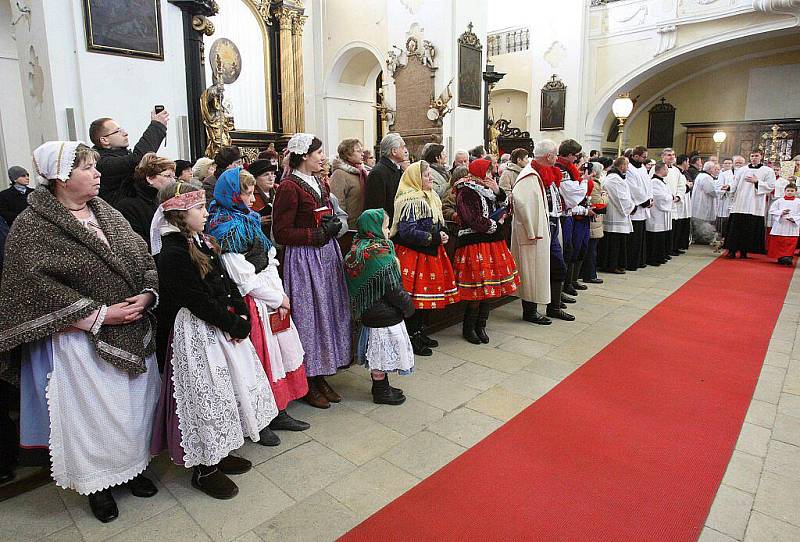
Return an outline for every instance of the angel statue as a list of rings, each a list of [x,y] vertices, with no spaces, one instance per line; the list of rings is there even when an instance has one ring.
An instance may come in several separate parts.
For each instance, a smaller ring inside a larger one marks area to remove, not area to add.
[[[388,51],[388,57],[386,61],[387,67],[390,73],[394,75],[395,71],[400,67],[401,63],[401,58],[395,50],[395,48],[398,52],[403,53],[397,46],[393,46],[392,50]]]
[[[421,63],[425,66],[432,68],[434,63],[435,53],[435,48],[432,43],[428,40],[423,40],[423,50],[421,56]]]

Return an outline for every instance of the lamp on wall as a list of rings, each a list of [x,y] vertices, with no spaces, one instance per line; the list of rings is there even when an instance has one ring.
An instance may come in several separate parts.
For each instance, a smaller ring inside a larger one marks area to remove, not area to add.
[[[714,141],[716,145],[716,150],[717,158],[720,164],[722,162],[722,158],[720,153],[722,144],[726,141],[727,135],[725,131],[719,130],[712,135]]]
[[[624,93],[619,95],[612,105],[612,111],[614,115],[618,120],[619,124],[619,128],[618,132],[619,136],[618,141],[618,155],[621,156],[622,152],[623,129],[625,120],[630,116],[634,105],[628,93]]]

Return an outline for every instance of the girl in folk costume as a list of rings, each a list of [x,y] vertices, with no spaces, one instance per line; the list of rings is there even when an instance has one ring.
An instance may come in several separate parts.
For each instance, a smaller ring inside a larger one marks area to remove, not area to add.
[[[488,300],[515,293],[520,281],[515,263],[505,240],[505,231],[502,227],[509,213],[506,194],[491,176],[491,161],[479,158],[469,165],[470,177],[460,180],[456,185],[458,214],[461,218],[461,227],[458,232],[458,247],[455,254],[455,266],[456,282],[462,299],[467,302],[462,331],[463,337],[472,344],[489,343],[489,338],[485,330],[490,310]]]
[[[351,318],[341,253],[336,237],[345,226],[334,214],[328,184],[315,176],[323,170],[325,159],[321,140],[310,134],[299,133],[294,135],[288,143],[290,173],[281,183],[277,190],[273,211],[273,234],[276,242],[286,247],[284,259],[284,287],[291,304],[294,320],[305,352],[304,361],[309,387],[306,401],[316,408],[329,408],[331,402],[340,402],[341,398],[324,379],[351,362]]]
[[[677,201],[666,182],[665,177],[669,169],[664,162],[658,161],[654,167],[650,181],[652,185],[653,203],[650,209],[650,214],[646,222],[646,231],[647,265],[660,266],[668,261],[670,249],[668,245],[669,233],[672,223],[671,217],[673,204]]]
[[[784,189],[784,197],[775,201],[770,208],[770,214],[774,221],[770,235],[768,257],[777,259],[778,263],[791,266],[794,253],[800,234],[800,200],[796,199],[797,187],[795,183],[788,183]]]
[[[247,338],[251,328],[248,309],[220,261],[218,244],[203,233],[206,219],[205,194],[200,186],[178,182],[164,187],[159,194],[160,203],[151,228],[151,247],[159,254],[158,269],[162,292],[162,302],[159,317],[159,351],[165,357],[164,382],[158,404],[152,450],[155,455],[166,448],[175,464],[193,468],[192,485],[213,498],[227,499],[238,494],[238,487],[226,475],[246,473],[251,467],[250,461],[229,454],[243,445],[245,435],[258,442],[260,433],[278,413],[269,381],[251,341]]]
[[[589,241],[587,246],[586,257],[580,271],[583,283],[602,284],[604,280],[597,277],[597,256],[599,243],[603,236],[603,217],[606,213],[607,203],[607,195],[602,186],[602,181],[605,174],[603,166],[600,162],[588,162],[587,167],[592,179],[592,188],[588,193],[589,203],[595,216],[590,218]]]
[[[358,338],[356,360],[371,370],[373,402],[377,404],[400,405],[406,400],[401,390],[390,386],[387,373],[396,371],[400,374],[410,374],[414,366],[414,353],[403,319],[410,317],[414,310],[410,295],[403,289],[400,270],[393,243],[389,239],[389,218],[383,209],[372,209],[363,212],[357,221],[358,232],[353,240],[351,249],[344,259],[344,263],[354,316],[362,325]]]
[[[460,297],[455,282],[452,266],[444,248],[448,240],[439,197],[433,189],[430,168],[427,162],[419,161],[408,166],[401,177],[394,205],[394,213],[391,235],[396,247],[404,287],[411,295],[416,312],[406,321],[415,355],[432,356],[431,347],[438,347],[438,342],[427,336],[424,330],[430,310],[443,308],[450,304],[458,302]]]
[[[93,515],[104,523],[118,518],[118,508],[109,488],[125,483],[136,497],[152,497],[158,488],[141,474],[150,461],[149,443],[160,382],[155,354],[153,309],[157,302],[158,278],[145,243],[115,209],[98,197],[100,174],[96,169],[97,153],[81,142],[51,141],[39,146],[32,155],[43,186],[29,194],[29,207],[17,217],[7,240],[1,294],[4,304],[0,319],[0,377],[21,387],[20,440],[24,453],[49,465],[56,484],[88,496]]]
[[[261,434],[260,444],[277,446],[281,440],[268,429],[301,431],[309,428],[309,424],[294,419],[284,410],[290,401],[304,397],[309,392],[303,363],[304,352],[296,328],[290,317],[290,302],[284,291],[279,274],[275,248],[263,232],[258,214],[249,208],[255,200],[255,178],[240,167],[222,173],[215,186],[214,198],[209,209],[208,233],[218,241],[222,251],[221,259],[226,270],[236,285],[247,306],[251,326],[250,337],[267,375],[280,413]],[[279,329],[273,333],[273,324]]]

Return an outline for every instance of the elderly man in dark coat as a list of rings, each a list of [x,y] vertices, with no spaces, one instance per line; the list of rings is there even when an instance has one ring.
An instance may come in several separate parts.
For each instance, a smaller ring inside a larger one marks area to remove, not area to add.
[[[400,165],[407,157],[407,147],[401,136],[396,133],[388,133],[382,140],[380,144],[381,159],[370,172],[366,180],[364,209],[383,208],[392,221],[394,214],[394,201],[402,173]]]

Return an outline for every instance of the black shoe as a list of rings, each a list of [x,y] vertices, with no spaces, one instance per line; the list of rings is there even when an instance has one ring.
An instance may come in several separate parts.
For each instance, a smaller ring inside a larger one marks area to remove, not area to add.
[[[559,303],[559,308],[561,309],[565,309],[567,308],[567,304],[562,301],[562,302]]]
[[[373,403],[378,404],[399,405],[405,402],[406,399],[401,390],[395,388],[391,388],[386,377],[381,380],[372,380],[372,389]],[[392,389],[399,391],[399,395],[393,392]]]
[[[420,331],[420,335],[421,341],[424,345],[430,348],[434,348],[439,346],[439,342],[436,340],[426,335],[424,331]]]
[[[410,338],[414,354],[420,356],[431,356],[433,352],[430,348],[422,342],[421,332],[417,331],[419,332],[414,333]]]
[[[741,252],[740,255],[740,259],[749,259],[749,258],[746,252]]]
[[[465,326],[462,330],[462,335],[464,339],[473,344],[481,344],[482,342],[476,332],[475,328],[471,326]]]
[[[668,253],[665,257],[666,260],[668,261],[672,259],[670,255]]]
[[[106,489],[93,493],[88,496],[90,507],[95,517],[100,521],[104,523],[110,522],[118,518],[119,514],[118,508],[110,489]]]
[[[588,288],[586,285],[578,283],[579,282],[574,282],[572,285],[572,287],[576,290],[588,290]]]
[[[280,438],[268,427],[264,427],[259,433],[259,440],[257,443],[264,446],[268,446],[272,447],[280,445]]]
[[[462,326],[462,335],[464,339],[473,344],[481,344],[481,341],[475,331],[478,315],[478,308],[468,305],[465,311]]]
[[[387,373],[383,373],[385,374],[384,379],[386,382],[389,389],[392,393],[394,395],[399,397],[404,395],[402,390],[398,388],[391,386],[389,379],[389,374]]]
[[[0,485],[11,481],[16,477],[14,471],[12,467],[0,467]]]
[[[548,308],[547,315],[548,317],[568,321],[574,321],[576,317],[568,313],[561,309],[556,310],[552,310]]]
[[[310,424],[306,422],[294,419],[284,410],[279,412],[277,417],[271,421],[268,427],[272,430],[300,431],[304,431],[310,428]]]
[[[563,290],[563,294],[567,294],[573,296],[574,296],[578,295],[578,291],[573,287],[573,285],[568,283],[564,285]]]
[[[597,284],[601,284],[604,282],[603,279],[597,278],[591,278],[589,279],[583,279],[581,280],[585,283]]]
[[[481,343],[486,344],[488,344],[490,341],[489,337],[486,333],[486,331],[485,327],[476,327],[475,332]]]
[[[193,487],[205,493],[212,498],[223,500],[231,499],[237,495],[239,490],[235,483],[223,473],[218,467],[195,466],[191,482]]]
[[[225,475],[238,475],[246,473],[252,469],[252,463],[248,460],[239,456],[228,455],[219,462],[217,466]]]
[[[489,337],[486,333],[486,326],[489,318],[490,308],[488,304],[482,302],[478,308],[478,315],[475,327],[475,332],[482,344],[488,344],[490,341]]]
[[[523,314],[523,320],[532,323],[540,325],[549,325],[553,322],[549,318],[537,312],[530,314]]]
[[[564,303],[573,304],[577,302],[578,301],[574,298],[570,297],[563,293],[561,295],[561,301]]]
[[[152,497],[158,493],[158,490],[154,483],[143,475],[141,474],[127,482],[127,485],[133,495],[137,497],[146,498]]]

